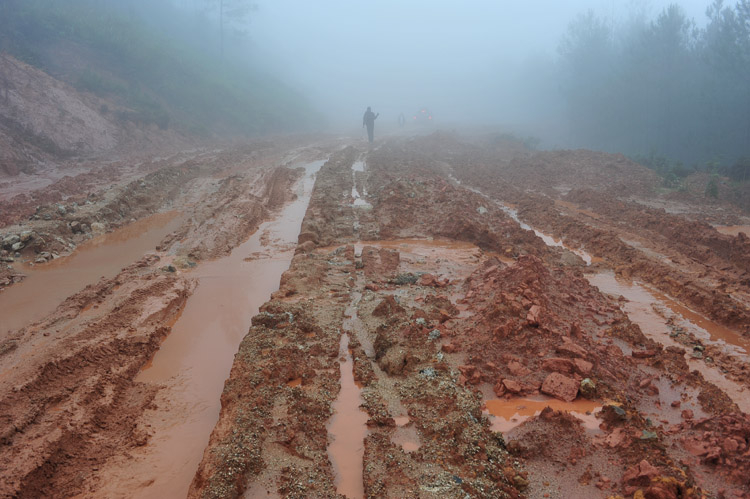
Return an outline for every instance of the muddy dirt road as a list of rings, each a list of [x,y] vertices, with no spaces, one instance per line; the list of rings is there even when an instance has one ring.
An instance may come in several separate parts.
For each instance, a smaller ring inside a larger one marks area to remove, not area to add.
[[[619,156],[583,151],[532,152],[519,145],[438,133],[427,137],[389,138],[372,148],[346,139],[282,139],[208,151],[193,151],[122,170],[116,181],[57,186],[69,202],[33,205],[34,191],[0,201],[17,212],[0,231],[11,247],[3,256],[12,261],[0,298],[3,315],[0,344],[0,495],[12,497],[611,497],[750,497],[750,368],[750,242],[746,230],[750,217],[727,204],[660,190],[654,173]]]

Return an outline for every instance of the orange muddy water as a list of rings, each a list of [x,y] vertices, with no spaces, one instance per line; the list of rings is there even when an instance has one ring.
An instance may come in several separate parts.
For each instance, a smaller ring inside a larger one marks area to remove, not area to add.
[[[364,440],[367,434],[367,425],[368,415],[359,407],[363,402],[360,389],[355,382],[353,374],[353,362],[351,354],[348,348],[349,338],[348,334],[342,334],[339,355],[344,360],[340,363],[341,381],[341,387],[337,398],[332,405],[334,413],[328,425],[329,440],[328,449],[328,454],[334,469],[337,492],[351,499],[364,498],[363,468],[364,446]]]
[[[740,225],[736,226],[716,226],[715,228],[718,232],[729,235],[736,236],[741,232],[745,233],[748,236],[750,236],[750,226],[745,226]]]
[[[644,287],[636,283],[622,281],[618,281],[612,273],[602,273],[588,276],[588,281],[603,292],[616,296],[622,296],[628,300],[620,306],[631,321],[637,324],[645,335],[665,346],[673,346],[684,349],[685,347],[670,337],[671,330],[668,325],[666,318],[655,311],[659,309],[670,309],[669,304],[661,301]],[[686,360],[691,368],[699,371],[706,380],[714,384],[724,391],[738,406],[743,412],[750,412],[750,399],[747,395],[744,387],[729,379],[714,367],[708,365],[702,360],[692,358],[686,352]],[[720,338],[711,336],[711,332],[726,328],[709,326],[709,331],[692,323],[688,319],[681,316],[685,324],[691,324],[695,332],[700,329],[714,341],[724,343]],[[746,355],[743,349],[737,345],[743,339],[736,335],[735,342],[731,345],[724,344],[736,354]],[[704,317],[704,324],[715,324]],[[673,310],[674,314],[679,316],[679,312]]]
[[[663,325],[665,319],[652,311],[654,306],[668,309],[674,316],[677,325],[696,335],[699,339],[723,346],[727,352],[742,356],[750,355],[750,341],[740,334],[714,322],[663,294],[636,283],[619,281],[610,273],[600,273],[589,277],[590,282],[604,292],[615,295],[621,295],[630,301],[630,309],[629,314],[634,313],[650,328],[656,327],[651,320]]]
[[[583,399],[578,399],[572,402],[566,402],[551,398],[541,396],[530,398],[493,399],[485,401],[486,409],[485,413],[490,415],[491,429],[495,431],[506,433],[530,418],[541,413],[546,406],[554,410],[567,412],[581,420],[587,429],[597,429],[600,421],[596,419],[595,414],[602,409],[602,403]]]
[[[118,274],[122,268],[134,262],[147,252],[154,249],[161,240],[180,225],[181,219],[175,210],[151,215],[112,232],[98,236],[80,245],[72,255],[54,260],[48,263],[22,267],[22,272],[28,276],[21,282],[0,293],[0,310],[4,311],[0,326],[0,340],[10,331],[16,330],[42,318],[53,311],[64,299],[103,277],[110,278]]]
[[[281,275],[290,265],[300,228],[314,184],[314,175],[324,162],[320,161],[306,165],[307,175],[296,185],[298,198],[288,205],[272,220],[265,222],[246,242],[234,249],[229,256],[202,264],[189,274],[199,280],[199,285],[187,302],[182,314],[148,367],[137,377],[137,381],[163,386],[155,402],[157,408],[148,412],[144,418],[153,436],[147,445],[131,453],[132,458],[124,458],[108,467],[100,475],[105,485],[100,492],[107,497],[124,496],[121,491],[129,491],[127,495],[149,498],[185,497],[220,411],[220,396],[239,345],[251,325],[251,319],[278,288]]]

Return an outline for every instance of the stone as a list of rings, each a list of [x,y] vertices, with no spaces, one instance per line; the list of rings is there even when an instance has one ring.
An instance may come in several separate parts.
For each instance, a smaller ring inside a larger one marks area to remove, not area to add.
[[[503,396],[506,392],[506,390],[504,385],[501,380],[500,382],[496,383],[493,388],[493,391],[498,398]]]
[[[637,465],[627,470],[622,478],[623,483],[634,486],[639,486],[644,487],[649,485],[652,478],[659,476],[659,471],[646,460],[644,459]]]
[[[627,431],[623,428],[617,428],[605,438],[605,443],[611,448],[619,447],[625,444],[630,440]]]
[[[19,242],[14,243],[11,247],[11,250],[15,252],[19,252],[20,251],[25,247],[24,243],[23,243],[19,241]]]
[[[81,224],[77,221],[71,221],[69,225],[72,232],[73,233],[82,233],[83,231]]]
[[[90,228],[91,226],[91,231],[96,234],[102,234],[106,232],[106,228],[104,224],[97,222],[92,222]]]
[[[441,350],[446,353],[455,353],[458,349],[458,347],[452,343],[446,343],[441,346]]]
[[[508,366],[509,371],[515,376],[519,376],[520,377],[525,376],[531,374],[532,371],[524,366],[519,362],[514,360],[509,362]]]
[[[569,359],[563,358],[548,358],[543,360],[542,365],[542,369],[552,372],[557,372],[568,375],[572,374],[575,368],[575,364]]]
[[[593,364],[585,360],[576,357],[573,361],[575,365],[575,371],[582,375],[586,376],[590,374],[593,368]]]
[[[587,353],[586,350],[570,341],[568,341],[557,347],[556,351],[561,354],[571,357],[586,357]],[[563,338],[567,339],[566,337]]]
[[[318,235],[316,233],[307,231],[309,232],[301,232],[298,237],[298,244],[302,244],[308,241],[310,241],[314,243],[317,243],[318,239]]]
[[[315,248],[316,246],[314,242],[310,240],[308,240],[298,245],[298,250],[303,253],[308,253],[312,252]]]
[[[539,317],[541,313],[541,307],[538,305],[532,305],[527,314],[526,320],[528,325],[535,326],[539,326]]]
[[[541,391],[546,394],[567,402],[572,402],[577,397],[579,386],[578,382],[576,380],[555,372],[547,376],[542,385]]]
[[[518,381],[507,379],[503,379],[502,383],[508,393],[519,394],[523,389],[522,385]]]
[[[732,453],[736,452],[739,448],[739,443],[735,440],[731,438],[727,437],[723,442],[722,446],[723,450],[727,453]]]
[[[20,241],[24,243],[24,244],[28,243],[32,238],[33,240],[33,232],[31,231],[22,231],[19,236],[20,237]]]
[[[589,378],[586,378],[581,381],[579,390],[582,396],[586,398],[594,398],[596,395],[596,383]]]
[[[11,249],[12,246],[17,243],[21,241],[21,240],[20,236],[16,235],[6,236],[2,241],[2,245],[4,249]]]

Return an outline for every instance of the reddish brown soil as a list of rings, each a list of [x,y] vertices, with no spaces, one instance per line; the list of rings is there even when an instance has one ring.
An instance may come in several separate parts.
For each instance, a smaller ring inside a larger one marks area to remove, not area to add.
[[[296,151],[303,160],[331,156],[318,174],[293,261],[243,339],[221,396],[221,412],[189,491],[189,497],[340,497],[337,464],[347,459],[329,448],[333,405],[340,393],[341,334],[349,334],[354,377],[368,418],[361,475],[366,497],[750,497],[747,475],[750,429],[745,398],[728,387],[750,388],[747,358],[679,327],[674,315],[652,325],[628,314],[625,299],[603,293],[588,281],[593,273],[606,272],[645,283],[729,329],[729,335],[750,335],[750,245],[746,235],[725,236],[706,223],[747,225],[746,213],[683,193],[679,199],[653,187],[660,183],[654,174],[620,156],[582,151],[531,152],[515,144],[437,134],[426,137],[386,140],[372,150],[330,143]],[[132,378],[149,359],[192,290],[187,274],[161,271],[157,258],[177,255],[194,262],[226,254],[290,197],[290,186],[300,173],[282,166],[287,141],[263,145],[264,154],[241,148],[199,153],[187,162],[169,160],[94,196],[91,210],[112,226],[166,207],[187,211],[181,227],[161,242],[157,253],[68,299],[51,317],[17,332],[0,344],[1,433],[2,494],[23,496],[97,494],[90,479],[100,461],[153,441],[140,416],[155,394]],[[512,400],[543,395],[565,401],[587,398],[597,405],[597,427],[586,427],[571,413],[547,408],[506,433],[494,432],[485,402],[497,398]],[[522,221],[594,257],[591,267],[569,249],[549,245],[511,217],[513,207]],[[364,160],[364,172],[352,168]]]
[[[100,220],[108,229],[167,208],[183,210],[183,225],[163,241],[154,252],[121,271],[115,277],[92,284],[65,300],[50,316],[0,337],[0,462],[3,469],[0,496],[45,497],[74,495],[90,488],[89,477],[110,455],[126,453],[129,448],[145,445],[150,439],[149,429],[138,420],[154,399],[155,387],[133,381],[144,366],[151,359],[179,315],[195,284],[188,274],[180,272],[178,261],[190,263],[223,255],[243,241],[275,210],[294,197],[291,187],[301,172],[282,166],[289,149],[265,145],[256,151],[250,146],[214,152],[200,159],[166,164],[152,172],[134,179],[110,190],[102,190],[93,203],[55,216],[55,223],[64,227],[72,221]],[[24,230],[33,230],[36,242],[46,221],[31,221],[19,227]],[[87,233],[71,235],[69,228],[67,236],[79,241],[91,236]],[[179,267],[166,269],[163,259]],[[24,258],[33,248],[22,251]],[[310,150],[303,155],[320,154]],[[44,205],[36,212],[46,213]]]

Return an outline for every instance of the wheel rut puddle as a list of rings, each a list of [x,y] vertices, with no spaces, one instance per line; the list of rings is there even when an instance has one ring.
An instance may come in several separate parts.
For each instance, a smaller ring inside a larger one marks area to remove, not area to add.
[[[682,344],[674,340],[671,336],[672,331],[663,316],[654,311],[654,306],[672,310],[675,315],[679,315],[680,306],[672,308],[669,301],[660,300],[658,294],[653,294],[646,288],[637,283],[626,283],[618,281],[612,273],[600,273],[588,277],[590,283],[598,288],[603,292],[617,296],[622,296],[628,300],[621,306],[632,322],[636,323],[645,335],[663,345],[684,348]],[[738,406],[744,412],[750,412],[750,402],[743,386],[729,379],[716,369],[686,353],[686,360],[692,369],[698,370],[706,380],[714,384],[725,392]],[[700,324],[708,328],[704,329],[687,317],[682,316],[683,323],[690,326],[695,331],[702,331],[702,335],[709,337],[711,341],[724,343],[734,354],[747,358],[746,341],[730,331],[728,336],[719,333],[726,333],[726,329],[702,317]]]
[[[653,292],[636,283],[626,285],[617,281],[613,274],[605,272],[586,276],[590,283],[604,292],[625,297],[628,301],[623,308],[631,320],[640,326],[644,334],[663,345],[684,348],[681,344],[671,338],[671,331],[664,317],[654,311],[653,306],[669,310],[682,326],[700,338],[721,346],[726,353],[745,360],[750,359],[750,342],[739,334],[708,319],[676,301],[660,293]],[[744,387],[728,378],[720,371],[686,354],[686,359],[691,367],[698,370],[706,379],[721,389],[745,412],[750,412],[750,401],[745,395]],[[587,265],[592,265],[592,256],[582,250],[568,248],[562,242],[544,234],[520,220],[516,210],[488,196],[476,189],[463,185],[461,186],[481,195],[498,206],[524,229],[531,230],[549,246],[564,247],[581,257]],[[724,233],[737,233],[746,227],[729,227]],[[457,179],[451,177],[456,183],[461,184]]]
[[[328,426],[329,441],[328,453],[335,472],[335,484],[338,493],[353,499],[364,498],[363,468],[364,448],[364,440],[367,435],[367,425],[368,415],[360,407],[363,401],[361,397],[361,389],[354,380],[352,355],[349,349],[349,336],[346,332],[341,335],[340,352],[340,361],[341,386],[339,394],[336,400],[332,405],[333,415]]]
[[[145,253],[153,250],[165,236],[180,226],[184,219],[177,211],[168,211],[149,216],[109,233],[98,236],[80,245],[72,255],[59,258],[48,263],[31,266],[24,266],[22,270],[27,276],[24,280],[0,293],[0,310],[13,312],[3,314],[3,319],[0,325],[0,340],[9,333],[46,316],[68,297],[102,277],[111,278]]]
[[[279,286],[280,275],[288,268],[294,253],[294,247],[313,187],[315,174],[324,161],[306,164],[306,175],[297,185],[297,199],[285,206],[275,219],[263,223],[247,241],[234,249],[229,256],[200,265],[190,274],[199,280],[198,288],[189,299],[180,317],[152,361],[135,380],[162,388],[155,401],[156,407],[144,416],[146,426],[154,436],[144,447],[131,452],[132,457],[118,457],[99,473],[102,495],[117,496],[125,489],[132,496],[161,498],[186,495],[220,411],[220,396],[238,347],[259,308]],[[250,254],[262,256],[247,259]]]

